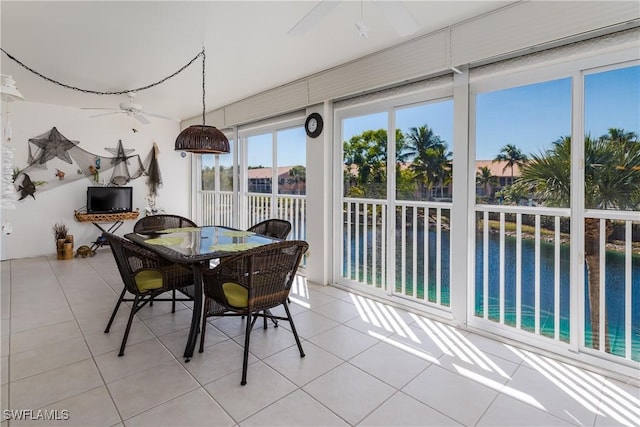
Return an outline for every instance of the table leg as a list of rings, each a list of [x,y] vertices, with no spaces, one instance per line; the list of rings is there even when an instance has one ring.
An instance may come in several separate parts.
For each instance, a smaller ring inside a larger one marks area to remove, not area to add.
[[[195,349],[202,314],[203,292],[203,287],[202,274],[198,264],[193,264],[192,269],[193,269],[194,287],[194,301],[192,319],[188,339],[185,350],[184,357],[186,358],[185,363],[189,362],[191,357],[192,357]]]

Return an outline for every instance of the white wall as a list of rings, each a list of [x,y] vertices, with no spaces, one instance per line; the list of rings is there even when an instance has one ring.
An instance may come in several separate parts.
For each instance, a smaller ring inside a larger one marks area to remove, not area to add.
[[[163,184],[159,191],[156,205],[168,212],[190,217],[190,156],[181,157],[179,152],[174,151],[174,141],[180,130],[178,122],[151,118],[152,123],[144,125],[123,114],[94,118],[90,118],[95,112],[77,109],[22,101],[11,103],[9,115],[13,128],[11,141],[7,144],[14,149],[14,165],[23,169],[27,164],[29,139],[40,135],[55,127],[69,139],[79,141],[79,147],[97,155],[112,156],[105,148],[115,148],[121,139],[125,149],[134,149],[144,162],[155,141],[161,151],[158,159],[162,176]],[[64,222],[74,236],[75,247],[92,242],[100,232],[91,222],[77,222],[74,218],[74,211],[84,208],[86,201],[86,187],[96,184],[86,178],[80,178],[47,190],[38,189],[35,193],[35,199],[28,197],[16,203],[16,209],[1,209],[2,225],[11,224],[13,232],[1,236],[1,260],[54,254],[56,251],[52,228],[55,223]],[[128,185],[133,186],[133,209],[139,208],[142,216],[147,203],[145,197],[148,193],[145,176],[131,181]],[[32,180],[41,175],[43,180],[55,180],[56,166],[62,166],[68,175],[78,169],[76,165],[69,165],[57,159],[48,163],[48,171],[33,173]],[[131,231],[135,221],[126,221],[116,234],[123,234]],[[3,105],[3,114],[6,118],[7,105]],[[107,229],[112,224],[100,224]],[[133,126],[137,129],[136,134],[132,130]]]

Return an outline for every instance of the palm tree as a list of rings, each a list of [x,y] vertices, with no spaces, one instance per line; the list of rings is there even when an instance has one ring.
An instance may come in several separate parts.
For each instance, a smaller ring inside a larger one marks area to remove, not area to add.
[[[426,187],[431,188],[434,184],[440,182],[441,188],[446,178],[448,168],[450,174],[450,161],[451,153],[446,151],[447,146],[433,130],[426,125],[423,126],[410,128],[408,133],[404,136],[405,148],[401,158],[403,160],[412,159],[410,167],[414,173],[421,190],[422,195]]]
[[[627,132],[623,129],[617,128],[608,128],[608,135],[603,135],[602,138],[606,138],[612,141],[624,142],[633,141],[637,139],[637,135],[633,132]]]
[[[430,169],[431,182],[437,184],[440,190],[440,198],[444,197],[444,186],[451,182],[452,172],[452,167],[451,160],[452,153],[447,150],[447,146],[443,143],[428,150],[428,154],[430,159],[429,167]]]
[[[610,129],[608,134],[596,139],[585,137],[585,168],[584,172],[585,184],[585,208],[594,209],[607,209],[636,210],[640,209],[640,144],[635,133],[616,129]],[[570,202],[571,138],[567,136],[556,141],[551,149],[539,155],[532,155],[531,161],[525,163],[518,185],[528,185],[539,196],[545,205],[568,207]],[[600,331],[600,257],[605,255],[600,253],[600,220],[596,218],[585,218],[585,257],[589,290],[590,317],[592,336],[592,346],[598,350]],[[613,230],[608,222],[605,232],[605,242]],[[610,351],[609,336],[605,333],[605,351]],[[605,330],[609,327],[605,318]]]
[[[516,182],[515,184],[505,186],[499,191],[495,195],[502,198],[506,204],[519,205],[523,201],[527,199],[530,193],[526,187]]]
[[[492,174],[490,168],[487,166],[483,166],[478,169],[476,176],[476,184],[484,189],[486,197],[489,197],[493,186],[498,185],[498,180],[496,176]]]
[[[528,158],[519,148],[512,144],[508,144],[501,148],[500,152],[495,158],[492,162],[505,161],[506,163],[503,169],[503,173],[507,168],[511,168],[511,183],[515,182],[514,181],[514,165],[521,167],[527,162]]]

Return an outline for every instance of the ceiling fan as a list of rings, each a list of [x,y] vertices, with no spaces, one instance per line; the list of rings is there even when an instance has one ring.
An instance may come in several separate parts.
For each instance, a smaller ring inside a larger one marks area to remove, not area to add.
[[[371,0],[372,3],[379,8],[390,24],[399,36],[407,36],[419,30],[419,25],[407,8],[403,1],[379,1]],[[291,36],[301,36],[305,34],[310,30],[322,19],[332,11],[342,1],[326,0],[321,0],[310,11],[286,33]],[[365,38],[367,37],[367,29],[362,17],[362,0],[361,1],[361,19],[355,23],[359,35]]]
[[[119,103],[119,108],[81,108],[87,110],[109,110],[109,112],[93,115],[91,118],[99,117],[116,114],[125,114],[133,117],[141,123],[144,124],[149,124],[150,122],[146,116],[154,117],[168,120],[177,121],[176,119],[165,116],[144,111],[142,106],[133,102],[136,95],[136,92],[129,92],[127,95],[129,99],[128,101]]]

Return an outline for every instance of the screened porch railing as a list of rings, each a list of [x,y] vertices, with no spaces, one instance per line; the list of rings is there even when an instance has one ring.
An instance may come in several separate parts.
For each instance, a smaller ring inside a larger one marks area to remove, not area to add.
[[[247,198],[247,213],[248,217],[247,224],[254,224],[269,218],[276,218],[288,220],[292,225],[292,230],[289,239],[306,240],[306,195],[280,195],[276,197],[278,207],[273,211],[271,207],[272,196],[263,194],[249,194]],[[233,192],[200,191],[198,203],[200,221],[202,225],[213,225],[234,226]]]
[[[399,201],[395,202],[395,224],[390,244],[388,229],[388,203],[384,200],[355,198],[345,198],[343,202],[343,236],[341,245],[342,261],[342,277],[359,285],[381,289],[410,300],[445,307],[449,306],[449,285],[450,245],[449,222],[451,203],[432,202]],[[392,285],[388,286],[388,255],[394,256],[395,280],[391,281]]]
[[[477,317],[563,343],[569,343],[571,319],[579,314],[571,311],[571,284],[569,243],[572,235],[569,225],[570,210],[561,208],[483,205],[476,205],[474,310]],[[588,267],[585,268],[584,302],[584,323],[578,325],[584,340],[580,345],[603,354],[608,353],[630,360],[640,361],[640,317],[633,307],[638,305],[640,285],[640,250],[633,238],[633,226],[638,227],[637,212],[605,211],[586,210],[585,217],[599,219],[598,251],[599,255],[599,331],[606,331],[596,335],[597,344],[592,342],[590,314]],[[607,241],[607,225],[611,228],[613,221],[621,232],[615,245]],[[607,339],[611,345],[605,346]]]
[[[197,205],[199,209],[199,220],[202,225],[219,225],[233,227],[233,192],[199,191],[199,199]]]
[[[606,252],[606,256],[599,256],[599,280],[600,284],[599,305],[603,310],[599,318],[599,330],[608,332],[599,334],[598,352],[606,352],[606,335],[608,334],[610,345],[609,351],[628,360],[640,361],[640,222],[638,212],[603,210],[585,210],[585,218],[597,219],[599,223],[599,231],[598,242],[600,255]],[[615,243],[613,252],[607,245],[606,229],[614,223],[617,223],[618,235],[611,238]],[[612,304],[616,299],[619,304]]]
[[[538,335],[545,335],[557,340],[569,341],[569,270],[568,255],[561,259],[562,243],[566,243],[565,250],[568,254],[568,233],[561,233],[561,221],[569,221],[570,209],[556,209],[513,206],[476,205],[475,310],[476,316],[496,321],[501,324],[527,330]],[[546,273],[543,279],[542,268]]]
[[[262,194],[250,193],[247,197],[247,204],[248,224],[254,224],[270,218],[275,218],[287,220],[292,224],[292,229],[288,239],[302,240],[306,239],[306,195],[280,195],[276,196],[277,207],[272,210],[272,196],[267,194]]]

